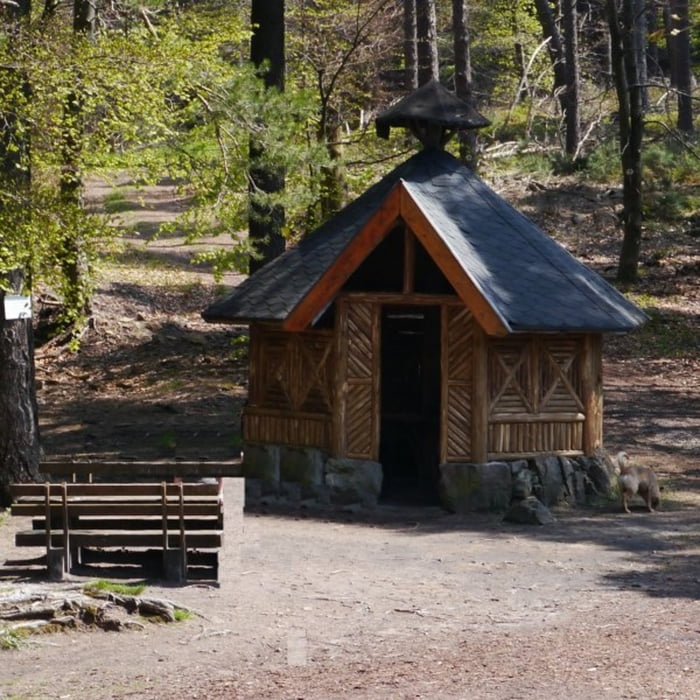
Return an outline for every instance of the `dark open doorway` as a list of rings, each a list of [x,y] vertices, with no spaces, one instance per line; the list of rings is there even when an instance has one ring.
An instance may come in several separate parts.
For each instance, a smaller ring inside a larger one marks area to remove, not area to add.
[[[385,306],[382,311],[381,332],[381,394],[380,459],[384,472],[382,495],[383,500],[426,504],[438,502],[439,424],[440,404],[440,308],[429,306]]]

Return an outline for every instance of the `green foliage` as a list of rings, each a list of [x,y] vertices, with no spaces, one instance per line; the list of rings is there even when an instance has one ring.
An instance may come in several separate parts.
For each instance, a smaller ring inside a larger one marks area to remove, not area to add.
[[[177,607],[174,610],[174,617],[177,622],[183,622],[188,620],[193,617],[193,613],[189,610]]]
[[[108,580],[101,579],[96,581],[87,583],[83,588],[83,592],[87,595],[91,595],[108,592],[116,594],[138,596],[146,589],[146,584],[122,584],[113,582]]]
[[[27,631],[20,629],[0,629],[0,650],[15,650],[20,648],[23,644],[27,635]]]
[[[274,90],[266,90],[249,65],[237,68],[215,91],[210,87],[196,124],[187,131],[172,137],[166,154],[168,171],[188,182],[188,191],[193,195],[193,204],[183,216],[164,230],[185,226],[191,239],[201,235],[231,235],[235,245],[224,250],[209,252],[197,257],[197,262],[206,261],[214,265],[215,274],[220,275],[227,269],[245,270],[252,251],[246,239],[238,234],[247,227],[250,181],[250,141],[254,138],[262,156],[253,165],[281,168],[287,172],[285,191],[275,196],[256,193],[257,200],[269,208],[279,203],[285,207],[289,221],[295,221],[308,207],[316,194],[309,182],[310,163],[322,162],[325,156],[322,145],[303,141],[304,127],[314,116],[315,105],[307,93],[290,87],[283,95]]]
[[[495,105],[509,105],[516,97],[523,70],[541,42],[541,29],[531,3],[513,2],[509,0],[497,0],[487,3],[476,3],[470,9],[470,32],[472,65],[478,69],[474,71],[475,88],[478,94],[487,94],[491,103]],[[537,93],[548,93],[552,86],[552,78],[547,52],[541,50],[532,63],[527,81]]]
[[[588,155],[587,166],[585,173],[588,178],[593,181],[603,183],[609,183],[620,179],[620,159],[618,143],[615,139],[607,139],[598,142]]]
[[[650,191],[645,199],[644,208],[644,215],[646,219],[670,223],[684,221],[700,208],[700,196],[692,191],[687,189],[678,188],[659,191],[655,190]]]
[[[96,259],[110,241],[113,231],[107,220],[84,211],[80,199],[80,186],[84,173],[123,167],[150,178],[167,172],[173,161],[162,156],[180,143],[180,135],[189,133],[209,101],[209,91],[231,87],[231,77],[238,74],[248,32],[237,8],[208,4],[198,5],[196,12],[164,12],[166,6],[154,2],[148,7],[123,5],[117,15],[106,9],[107,27],[94,41],[75,35],[64,13],[39,17],[21,34],[21,41],[0,41],[0,61],[14,69],[0,72],[0,117],[13,128],[5,130],[6,148],[23,172],[32,174],[25,192],[9,184],[0,188],[0,273],[22,267],[29,285],[48,284],[62,295],[65,303],[64,326],[79,326],[84,317],[92,289],[91,273]],[[66,196],[65,183],[78,183],[74,195]],[[243,125],[236,136],[245,142]]]
[[[229,358],[234,361],[242,363],[247,363],[249,350],[249,336],[245,334],[240,334],[231,339],[230,343],[231,347],[231,350],[229,354]]]

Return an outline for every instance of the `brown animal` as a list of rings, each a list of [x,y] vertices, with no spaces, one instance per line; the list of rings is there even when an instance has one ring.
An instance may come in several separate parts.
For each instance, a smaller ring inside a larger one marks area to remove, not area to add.
[[[631,465],[628,453],[622,452],[615,457],[620,468],[619,481],[622,505],[624,511],[630,513],[628,498],[638,495],[644,499],[649,512],[654,512],[660,502],[660,490],[656,475],[652,469],[646,466]]]

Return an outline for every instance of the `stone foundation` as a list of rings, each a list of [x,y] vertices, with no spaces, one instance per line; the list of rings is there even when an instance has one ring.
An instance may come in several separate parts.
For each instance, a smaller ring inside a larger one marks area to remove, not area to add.
[[[613,471],[603,454],[592,458],[545,456],[508,462],[492,462],[484,464],[458,463],[447,463],[440,466],[440,492],[443,505],[450,511],[460,513],[479,511],[505,511],[513,504],[535,498],[545,506],[567,505],[575,506],[588,505],[602,498],[610,498],[613,480]]]
[[[246,480],[246,500],[253,503],[264,499],[282,501],[293,505],[302,503],[309,504],[352,506],[371,508],[377,505],[382,486],[382,466],[377,462],[363,460],[330,458],[324,451],[316,448],[252,444],[246,444],[243,449],[243,469]]]
[[[442,505],[449,511],[459,513],[482,511],[506,512],[515,504],[533,504],[533,498],[546,507],[564,504],[573,506],[590,504],[602,498],[610,498],[613,479],[613,468],[607,456],[602,452],[594,457],[571,457],[543,456],[512,461],[495,461],[483,464],[463,463],[448,463],[440,465],[440,496]],[[246,444],[243,449],[243,468],[246,479],[246,494],[249,504],[263,499],[276,500],[294,505],[310,504],[373,508],[377,503],[382,489],[382,468],[379,462],[362,460],[333,458],[320,449],[278,445]]]

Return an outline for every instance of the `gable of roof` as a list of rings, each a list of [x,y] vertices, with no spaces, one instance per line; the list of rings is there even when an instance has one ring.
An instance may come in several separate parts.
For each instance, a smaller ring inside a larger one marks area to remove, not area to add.
[[[632,330],[646,320],[646,316],[605,280],[582,264],[538,227],[489,188],[474,173],[442,150],[424,150],[406,161],[318,229],[242,283],[231,295],[210,305],[203,313],[205,320],[222,322],[267,320],[282,321],[290,331],[305,327],[327,306],[349,276],[389,230],[399,217],[405,220],[468,307],[474,311],[487,332],[497,335],[514,332],[619,332]]]

